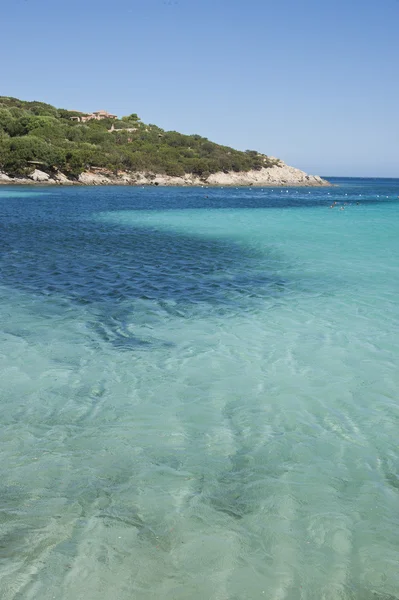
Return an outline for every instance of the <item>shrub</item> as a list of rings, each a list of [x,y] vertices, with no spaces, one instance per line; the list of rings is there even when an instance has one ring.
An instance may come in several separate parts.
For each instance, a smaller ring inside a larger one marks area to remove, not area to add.
[[[175,131],[165,131],[153,124],[149,125],[142,123],[135,112],[117,121],[108,119],[83,123],[70,119],[80,114],[39,102],[26,102],[13,98],[0,96],[0,157],[2,168],[12,174],[24,173],[31,168],[29,161],[36,160],[43,162],[45,168],[64,168],[68,173],[76,175],[93,165],[115,171],[119,169],[147,171],[154,173],[166,173],[172,176],[182,176],[186,173],[192,173],[204,178],[217,171],[245,171],[279,163],[253,150],[242,152],[214,143],[199,135],[184,135]],[[110,133],[111,124],[120,131]],[[124,128],[136,129],[128,132]]]

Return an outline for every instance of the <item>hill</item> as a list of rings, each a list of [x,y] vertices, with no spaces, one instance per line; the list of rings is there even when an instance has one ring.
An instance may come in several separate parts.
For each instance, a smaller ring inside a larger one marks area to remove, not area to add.
[[[241,151],[214,143],[198,135],[184,135],[174,131],[165,131],[156,125],[143,123],[136,114],[118,118],[103,111],[88,115],[82,112],[60,109],[45,103],[24,101],[15,98],[0,96],[0,172],[14,178],[28,177],[35,173],[43,173],[32,177],[43,181],[94,183],[113,183],[124,174],[126,178],[121,183],[135,183],[129,175],[135,173],[149,181],[162,177],[158,183],[181,180],[187,182],[207,182],[213,174],[224,174],[223,183],[228,186],[228,175],[263,172],[286,167],[281,161],[253,150]],[[323,185],[323,181],[318,179],[313,185]],[[256,175],[253,184],[258,184]],[[236,176],[236,184],[240,184]]]

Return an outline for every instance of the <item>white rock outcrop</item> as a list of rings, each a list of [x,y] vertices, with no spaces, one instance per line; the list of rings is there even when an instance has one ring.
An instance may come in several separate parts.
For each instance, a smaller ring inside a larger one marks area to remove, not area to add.
[[[111,179],[104,174],[100,173],[84,172],[79,175],[78,179],[79,183],[86,185],[108,185],[112,183]]]
[[[220,172],[212,174],[206,179],[189,173],[179,177],[141,172],[130,173],[121,171],[117,176],[106,172],[85,172],[79,175],[78,182],[87,185],[130,185],[145,186],[149,185],[162,186],[198,186],[205,185],[218,187],[241,186],[326,186],[331,184],[318,176],[309,175],[301,170],[287,165],[281,161],[276,165],[258,170],[253,170],[246,172]]]
[[[259,170],[253,170],[246,172],[232,172],[226,173],[222,172],[211,174],[207,180],[207,185],[222,186],[246,186],[250,185],[257,186],[321,186],[330,185],[329,183],[318,176],[309,175],[299,169],[287,165],[280,160],[280,163],[271,167],[265,167]]]
[[[219,172],[212,174],[207,178],[202,178],[196,175],[188,174],[180,177],[144,172],[119,172],[117,176],[106,170],[87,171],[80,174],[77,181],[68,178],[65,174],[58,172],[50,176],[46,173],[37,169],[29,175],[29,179],[13,178],[4,173],[0,173],[0,184],[15,183],[23,184],[35,182],[40,183],[72,185],[103,185],[164,186],[185,186],[246,187],[250,186],[259,187],[274,186],[278,187],[287,186],[330,186],[329,182],[318,176],[309,175],[301,170],[287,165],[281,161],[272,166],[246,172]]]
[[[45,182],[49,180],[50,176],[46,173],[37,169],[35,169],[28,177],[34,181],[39,182]]]
[[[54,180],[59,183],[62,184],[67,184],[71,183],[71,182],[66,175],[61,172],[57,172],[54,176]]]

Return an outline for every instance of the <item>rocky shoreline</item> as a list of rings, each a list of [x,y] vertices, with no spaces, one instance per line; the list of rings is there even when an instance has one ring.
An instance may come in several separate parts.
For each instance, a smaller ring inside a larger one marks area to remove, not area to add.
[[[279,187],[293,186],[316,187],[332,186],[329,182],[318,176],[314,176],[280,162],[276,165],[246,172],[220,172],[212,174],[205,178],[190,174],[179,177],[151,173],[137,172],[133,173],[125,172],[120,172],[116,175],[104,169],[97,169],[81,173],[77,179],[71,179],[61,172],[49,173],[36,169],[26,177],[12,177],[0,171],[0,184],[9,185],[82,185],[87,186],[100,185],[163,186],[180,186],[193,187],[198,186],[221,187],[268,187],[272,186]]]

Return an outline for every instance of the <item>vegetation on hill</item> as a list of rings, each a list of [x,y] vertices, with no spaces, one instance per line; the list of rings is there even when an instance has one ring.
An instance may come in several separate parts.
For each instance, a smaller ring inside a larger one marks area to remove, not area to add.
[[[271,166],[279,161],[250,150],[243,152],[211,142],[206,138],[196,135],[184,135],[174,131],[165,131],[155,125],[145,125],[135,113],[117,120],[105,119],[100,121],[92,120],[82,123],[70,118],[84,114],[59,108],[40,102],[30,102],[0,96],[0,170],[12,175],[25,175],[35,168],[48,172],[60,171],[73,178],[78,176],[81,172],[95,168],[102,168],[116,173],[120,171],[139,171],[176,176],[191,173],[205,178],[212,173],[222,171],[245,171]]]

